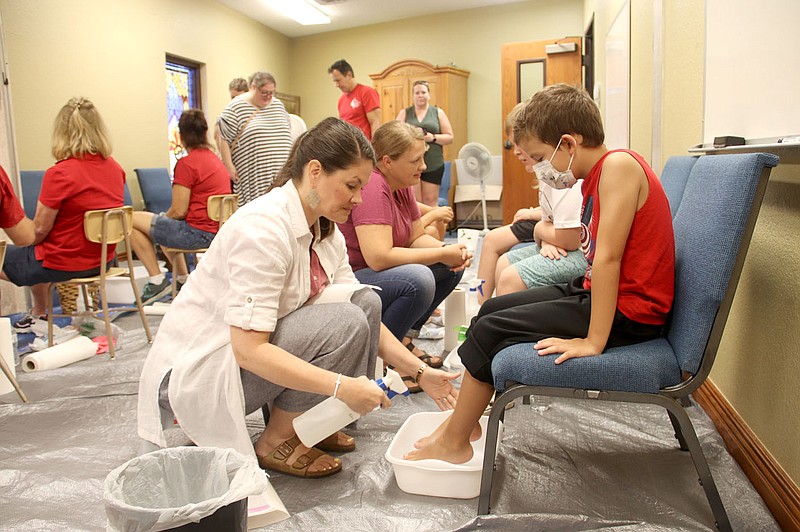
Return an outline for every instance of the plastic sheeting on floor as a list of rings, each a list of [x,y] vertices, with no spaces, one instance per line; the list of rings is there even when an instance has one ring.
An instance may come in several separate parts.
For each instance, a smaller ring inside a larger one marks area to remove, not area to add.
[[[271,481],[292,517],[262,530],[368,530],[372,531],[481,530],[713,530],[714,520],[688,454],[679,450],[667,414],[657,407],[558,399],[537,399],[533,406],[519,404],[507,412],[505,436],[499,451],[491,516],[476,517],[477,499],[459,500],[410,495],[399,490],[384,454],[397,430],[410,413],[436,409],[424,393],[395,400],[393,408],[363,417],[352,434],[357,438],[357,451],[342,456],[344,471],[332,477],[315,480],[272,474]],[[136,395],[140,371],[149,346],[135,316],[116,321],[125,331],[116,361],[100,356],[56,370],[18,375],[31,403],[22,405],[14,392],[0,398],[0,529],[25,531],[104,530],[106,521],[102,498],[102,483],[109,471],[137,455],[141,447],[136,432]],[[696,405],[689,411],[735,530],[780,530],[765,505],[727,451],[709,419]],[[247,419],[254,439],[264,426],[259,413]],[[169,441],[177,445],[189,442],[175,429]],[[151,325],[155,331],[161,318],[150,317]],[[423,347],[434,342],[417,341]]]

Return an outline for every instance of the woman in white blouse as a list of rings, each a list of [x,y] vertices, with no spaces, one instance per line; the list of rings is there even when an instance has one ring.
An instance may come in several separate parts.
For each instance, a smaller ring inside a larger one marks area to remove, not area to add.
[[[273,190],[239,209],[224,225],[163,320],[144,367],[139,390],[139,436],[165,447],[162,420],[176,419],[182,430],[198,445],[233,448],[256,459],[263,468],[306,477],[322,477],[341,471],[341,461],[321,451],[349,451],[355,448],[354,440],[340,431],[311,449],[300,444],[291,420],[328,396],[335,396],[361,415],[391,402],[365,375],[374,375],[376,354],[405,374],[414,376],[442,410],[454,407],[458,392],[450,382],[458,376],[429,368],[414,356],[380,323],[380,298],[370,289],[355,290],[349,302],[318,304],[309,301],[332,284],[358,284],[348,262],[344,239],[333,222],[344,222],[355,204],[361,203],[361,191],[375,166],[372,146],[358,129],[336,118],[327,118],[299,138]],[[272,408],[266,428],[252,446],[244,416],[271,402]]]

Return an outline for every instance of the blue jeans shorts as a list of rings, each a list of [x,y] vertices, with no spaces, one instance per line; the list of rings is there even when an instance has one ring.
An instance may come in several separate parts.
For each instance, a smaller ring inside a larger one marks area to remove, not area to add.
[[[79,271],[66,271],[50,269],[43,266],[43,262],[35,259],[35,246],[29,246],[21,247],[12,245],[7,247],[5,260],[3,266],[3,272],[11,283],[17,286],[32,286],[36,284],[62,282],[75,278],[96,276],[100,273],[100,267],[89,270]]]
[[[194,249],[207,248],[211,243],[216,233],[204,231],[193,227],[183,220],[178,220],[170,218],[164,215],[154,215],[151,222],[150,233],[151,240],[157,244],[168,247],[186,249]]]

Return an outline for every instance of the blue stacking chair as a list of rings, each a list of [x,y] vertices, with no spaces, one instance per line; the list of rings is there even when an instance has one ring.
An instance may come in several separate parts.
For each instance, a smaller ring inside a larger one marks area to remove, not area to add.
[[[444,166],[444,171],[438,197],[438,206],[449,206],[449,193],[450,185],[451,165],[451,161],[445,161]]]
[[[136,168],[135,170],[145,205],[145,209],[150,212],[155,213],[167,212],[171,206],[172,198],[172,182],[167,168]]]
[[[665,184],[675,211],[673,222],[676,245],[676,290],[671,318],[665,337],[634,345],[608,349],[601,356],[571,359],[558,366],[553,363],[554,357],[539,357],[530,342],[503,348],[494,358],[492,368],[497,396],[489,416],[478,509],[479,516],[489,513],[498,429],[506,405],[518,397],[534,395],[658,405],[666,409],[681,449],[689,451],[719,530],[731,530],[731,525],[691,422],[684,407],[690,396],[707,378],[717,353],[771,170],[779,162],[775,155],[756,154],[708,155],[697,158],[687,157],[669,161],[665,167]],[[685,189],[679,193],[685,177]]]

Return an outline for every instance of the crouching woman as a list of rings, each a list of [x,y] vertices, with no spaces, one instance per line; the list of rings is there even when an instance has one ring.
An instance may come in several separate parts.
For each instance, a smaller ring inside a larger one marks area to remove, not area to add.
[[[340,431],[310,449],[301,444],[293,429],[292,420],[328,396],[335,396],[361,415],[391,402],[365,375],[373,375],[377,355],[406,374],[418,376],[421,387],[444,409],[453,408],[458,394],[450,382],[458,376],[429,368],[405,349],[381,323],[381,299],[369,289],[356,290],[347,302],[315,304],[310,300],[334,284],[358,284],[348,263],[344,238],[334,224],[346,220],[353,206],[361,202],[361,192],[374,167],[374,152],[361,131],[341,120],[329,117],[299,138],[272,191],[240,208],[223,227],[164,318],[144,366],[139,392],[138,435],[160,446],[166,446],[161,420],[174,418],[196,445],[232,448],[257,459],[263,468],[303,477],[325,477],[341,470],[341,461],[323,452],[354,450],[354,440]],[[269,403],[273,403],[266,428],[252,446],[244,416]]]

